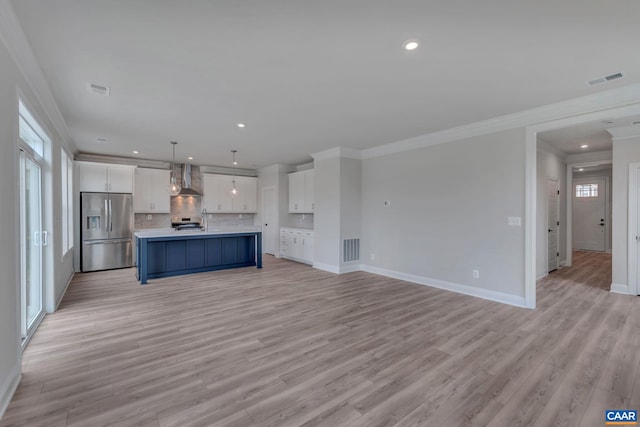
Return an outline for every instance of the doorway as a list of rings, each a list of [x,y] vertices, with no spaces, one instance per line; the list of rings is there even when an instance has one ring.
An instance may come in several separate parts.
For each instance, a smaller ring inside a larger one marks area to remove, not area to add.
[[[42,229],[42,168],[35,156],[22,148],[20,154],[20,206],[21,268],[21,335],[24,342],[29,338],[44,315],[43,294],[43,248],[48,242],[47,232]]]
[[[547,218],[548,216],[548,260],[547,271],[550,272],[557,270],[559,267],[560,248],[559,250],[559,228],[560,224],[559,220],[560,210],[560,190],[558,180],[549,179],[547,185],[548,209]]]
[[[263,229],[264,239],[264,252],[275,256],[279,254],[279,240],[277,198],[275,187],[264,187],[262,194]]]
[[[590,251],[605,252],[607,243],[607,221],[608,217],[607,212],[607,179],[603,177],[591,177],[574,179],[572,193],[572,201],[573,249]]]
[[[18,101],[18,128],[19,132],[18,139],[19,155],[18,159],[19,183],[19,197],[20,245],[19,249],[20,261],[20,331],[23,348],[29,341],[45,314],[44,308],[45,282],[45,266],[51,264],[46,262],[50,256],[48,245],[48,233],[44,228],[49,219],[44,216],[45,197],[43,172],[47,164],[45,159],[50,152],[50,141],[41,127],[20,99]]]

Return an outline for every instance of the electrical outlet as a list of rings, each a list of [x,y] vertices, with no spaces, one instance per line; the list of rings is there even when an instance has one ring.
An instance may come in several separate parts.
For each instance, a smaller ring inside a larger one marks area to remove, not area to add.
[[[147,215],[147,220],[150,221],[152,220],[152,215],[150,214]]]
[[[371,253],[370,256],[371,261],[374,261],[375,259],[375,254],[373,253]]]
[[[479,279],[480,277],[480,275],[479,270],[472,270],[472,277],[475,279]]]
[[[387,207],[391,205],[391,202],[389,200],[385,200],[384,202],[383,200],[383,206]]]

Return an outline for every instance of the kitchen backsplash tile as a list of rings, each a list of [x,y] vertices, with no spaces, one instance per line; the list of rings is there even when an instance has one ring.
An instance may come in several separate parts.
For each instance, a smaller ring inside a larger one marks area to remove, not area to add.
[[[209,214],[207,215],[209,223],[208,224],[209,227],[222,226],[253,226],[255,214],[236,214],[230,213],[228,214]],[[239,216],[242,215],[242,218]]]
[[[171,215],[169,214],[153,213],[155,214],[140,213],[136,213],[134,217],[134,226],[136,230],[148,229],[167,228],[171,228]],[[148,219],[148,215],[151,215],[152,219],[150,220]]]
[[[287,226],[290,227],[295,228],[314,229],[314,214],[289,214],[288,218],[288,222]]]
[[[171,215],[175,217],[186,218],[201,217],[201,197],[189,196],[184,196],[180,197],[171,197]]]

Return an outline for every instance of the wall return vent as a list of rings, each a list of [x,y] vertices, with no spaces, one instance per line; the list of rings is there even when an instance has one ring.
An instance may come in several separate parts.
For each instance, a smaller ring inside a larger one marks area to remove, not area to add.
[[[350,239],[343,239],[343,257],[342,262],[349,262],[360,261],[360,238],[354,238]]]

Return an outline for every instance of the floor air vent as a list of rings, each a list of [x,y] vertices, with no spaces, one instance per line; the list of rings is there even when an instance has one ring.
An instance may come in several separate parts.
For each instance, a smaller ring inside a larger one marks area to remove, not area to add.
[[[355,238],[351,239],[343,239],[343,262],[351,262],[360,260],[360,238]]]

